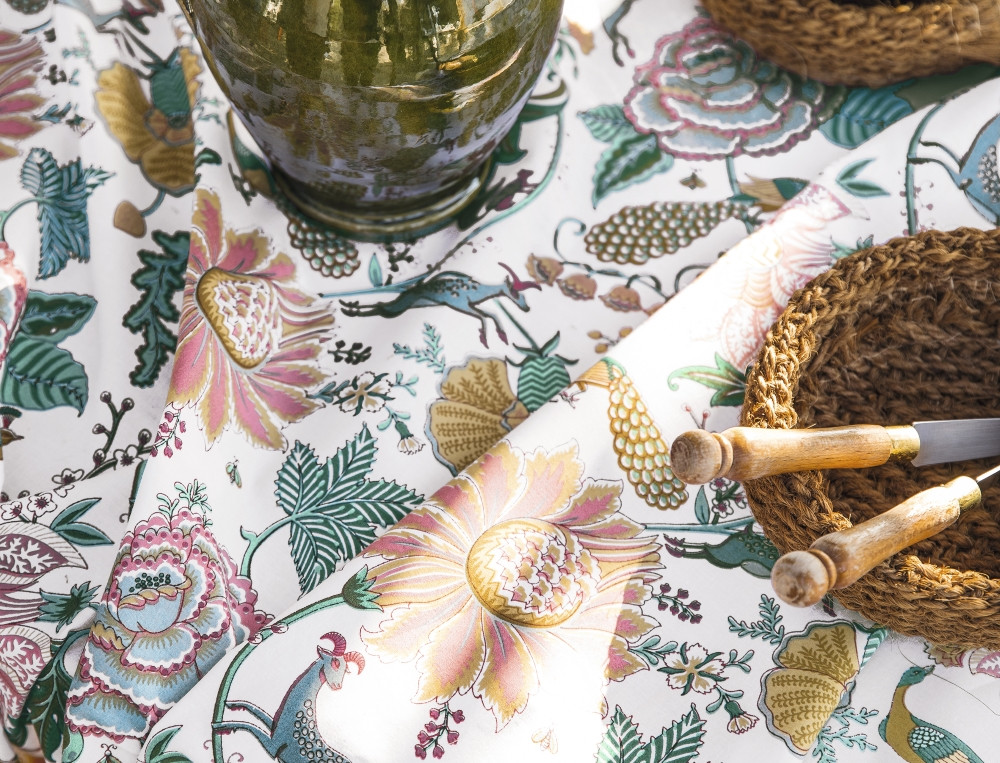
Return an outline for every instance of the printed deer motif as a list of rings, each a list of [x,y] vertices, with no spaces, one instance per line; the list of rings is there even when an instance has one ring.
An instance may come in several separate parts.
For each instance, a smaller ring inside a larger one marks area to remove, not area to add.
[[[506,344],[507,336],[496,316],[481,307],[482,303],[501,297],[509,298],[521,311],[528,311],[528,306],[523,292],[529,288],[542,289],[535,281],[522,281],[510,267],[503,263],[497,263],[510,274],[501,285],[482,284],[466,274],[454,271],[445,271],[415,282],[410,285],[399,284],[399,288],[406,288],[392,301],[368,305],[340,300],[345,316],[380,316],[386,318],[398,317],[412,308],[445,306],[462,313],[476,317],[481,321],[480,340],[484,346],[488,346],[486,335],[487,321],[492,322],[500,339]],[[349,295],[322,295],[326,297]]]
[[[317,646],[318,657],[289,687],[273,717],[257,705],[244,701],[226,702],[227,709],[246,711],[263,724],[263,729],[251,723],[239,721],[224,721],[213,724],[215,732],[225,734],[240,730],[247,731],[256,738],[270,757],[282,763],[351,763],[346,756],[329,746],[324,740],[317,725],[316,700],[318,692],[326,685],[335,690],[341,690],[349,663],[355,664],[359,675],[364,668],[365,659],[358,651],[346,652],[346,640],[340,633],[330,632],[322,637],[333,642],[333,650]]]

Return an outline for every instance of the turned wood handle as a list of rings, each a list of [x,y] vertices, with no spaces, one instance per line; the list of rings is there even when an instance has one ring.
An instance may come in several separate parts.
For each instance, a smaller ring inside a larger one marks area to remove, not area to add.
[[[972,477],[961,476],[943,485],[920,492],[892,509],[850,528],[818,538],[807,550],[787,553],[775,562],[771,575],[772,585],[779,598],[793,606],[809,606],[820,601],[828,591],[848,586],[879,564],[905,548],[943,530],[955,521],[962,511],[978,503],[982,497],[979,485]]]
[[[850,425],[839,427],[807,429],[770,429],[750,427],[736,427],[717,433],[695,430],[683,433],[674,440],[670,449],[671,469],[678,478],[689,484],[704,484],[720,476],[739,481],[775,474],[806,470],[837,468],[858,468],[881,465],[893,458],[914,458],[919,450],[919,438],[913,426]]]

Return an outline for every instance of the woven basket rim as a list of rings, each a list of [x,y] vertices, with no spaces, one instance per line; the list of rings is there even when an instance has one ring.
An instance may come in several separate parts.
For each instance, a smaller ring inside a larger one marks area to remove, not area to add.
[[[968,64],[980,62],[1000,64],[1000,7],[995,0],[941,0],[894,6],[877,3],[866,5],[828,0],[703,0],[702,4],[716,22],[750,44],[758,54],[797,74],[831,85],[880,87],[914,77],[952,72]]]
[[[922,246],[932,268],[935,248],[988,247],[991,266],[1000,273],[1000,230],[985,231],[963,228],[950,232],[930,231],[911,237],[896,239],[846,257],[798,291],[768,333],[749,377],[740,422],[746,426],[792,428],[800,422],[794,406],[799,392],[800,368],[816,356],[823,337],[814,328],[827,317],[822,307],[840,297],[837,284],[855,269],[870,275],[868,264],[892,262],[904,246]],[[973,570],[961,570],[922,560],[910,553],[900,553],[861,578],[858,582],[833,594],[847,607],[905,634],[922,636],[934,642],[1000,649],[1000,572],[989,575]],[[782,553],[805,547],[822,535],[852,526],[850,519],[833,507],[826,495],[826,480],[823,473],[812,471],[746,481],[745,488],[755,518]],[[904,607],[929,607],[926,616],[914,622],[893,610]]]

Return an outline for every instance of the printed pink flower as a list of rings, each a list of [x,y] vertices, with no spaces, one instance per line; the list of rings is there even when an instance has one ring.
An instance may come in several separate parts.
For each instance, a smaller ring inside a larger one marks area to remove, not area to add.
[[[172,402],[196,408],[210,446],[229,428],[240,432],[254,444],[278,449],[284,444],[281,428],[304,417],[318,406],[307,395],[307,390],[326,378],[314,362],[332,324],[332,316],[325,310],[312,308],[313,299],[290,287],[296,269],[287,254],[272,254],[262,232],[238,233],[224,229],[219,197],[200,188],[197,195],[175,365],[171,383]]]
[[[742,370],[755,358],[767,332],[782,312],[793,294],[810,280],[831,266],[836,248],[829,233],[829,224],[850,214],[851,210],[824,186],[810,185],[787,204],[764,226],[732,248],[724,259],[736,262],[722,269],[728,282],[724,287],[735,297],[722,317],[719,335],[725,358]]]
[[[13,32],[0,29],[0,160],[15,157],[19,153],[12,143],[33,135],[40,130],[44,123],[32,120],[32,112],[45,103],[45,99],[33,92],[37,72],[42,66],[43,50],[34,38],[24,38]]]
[[[747,43],[733,38],[707,17],[696,17],[679,32],[660,38],[651,61],[636,68],[634,86],[624,101],[625,115],[640,133],[655,135],[662,151],[689,160],[721,159],[742,154],[753,156],[770,155],[787,150],[810,134],[842,101],[845,90],[840,87],[830,87],[785,71],[764,59],[759,59]]]
[[[102,733],[120,741],[126,738],[142,739],[157,720],[190,689],[231,648],[255,635],[265,624],[268,616],[254,607],[257,597],[249,579],[241,575],[230,556],[207,527],[204,489],[195,483],[181,494],[189,500],[178,507],[161,506],[161,511],[142,521],[124,537],[112,573],[111,580],[82,656],[79,672],[70,690],[67,715],[70,727],[88,734]]]
[[[585,478],[575,445],[527,454],[503,441],[371,545],[364,555],[387,559],[369,572],[379,604],[392,615],[375,631],[361,633],[370,651],[387,661],[415,661],[419,679],[415,700],[444,702],[456,694],[473,693],[503,726],[526,707],[530,696],[544,686],[556,687],[567,673],[600,672],[606,680],[619,680],[648,666],[629,651],[628,644],[656,626],[639,608],[652,595],[650,584],[661,567],[655,541],[639,535],[644,528],[619,514],[621,483]]]

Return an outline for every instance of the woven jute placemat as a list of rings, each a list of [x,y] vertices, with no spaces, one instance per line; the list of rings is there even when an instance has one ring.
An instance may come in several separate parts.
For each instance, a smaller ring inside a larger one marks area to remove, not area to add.
[[[973,62],[1000,63],[1000,4],[995,0],[947,0],[943,2],[876,3],[870,2],[853,3],[838,0],[702,0],[702,5],[717,22],[750,45],[760,55],[793,72],[825,83],[877,87],[914,77],[950,72]]]
[[[918,420],[1000,416],[1000,232],[959,229],[951,232],[930,231],[859,252],[840,261],[797,293],[771,330],[748,376],[742,423],[753,427],[798,428],[866,423],[908,424]],[[904,634],[921,636],[937,644],[1000,649],[1000,488],[986,490],[981,506],[967,511],[948,529],[899,553],[835,595],[844,606]],[[988,460],[916,468],[905,462],[868,469],[799,472],[748,481],[744,484],[754,516],[781,553],[806,548],[818,537],[853,525],[887,510],[911,495],[962,474],[977,475],[993,464]]]

